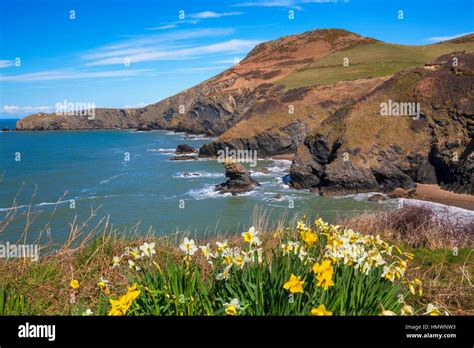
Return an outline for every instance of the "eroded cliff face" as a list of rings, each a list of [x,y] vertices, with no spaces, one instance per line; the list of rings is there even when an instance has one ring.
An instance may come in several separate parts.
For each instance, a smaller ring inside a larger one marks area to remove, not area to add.
[[[349,107],[343,108],[326,119],[319,127],[306,137],[298,149],[291,168],[291,185],[296,188],[312,189],[326,195],[332,195],[376,191],[389,191],[398,187],[409,189],[415,187],[416,183],[438,183],[443,187],[457,192],[473,194],[474,171],[473,160],[474,108],[474,54],[455,53],[438,58],[433,65],[399,72]],[[409,102],[420,107],[420,115],[383,115],[382,108],[389,103],[393,106]],[[458,65],[453,67],[453,58],[457,59]]]

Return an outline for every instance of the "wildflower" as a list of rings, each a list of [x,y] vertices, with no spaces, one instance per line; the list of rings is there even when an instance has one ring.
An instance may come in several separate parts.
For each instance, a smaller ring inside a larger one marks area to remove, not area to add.
[[[239,300],[236,298],[233,299],[229,302],[231,303],[224,303],[225,310],[226,314],[233,316],[237,315],[238,310],[242,309],[241,308]]]
[[[142,252],[142,255],[149,257],[153,256],[156,253],[155,248],[155,243],[149,243],[145,242],[144,244],[139,247],[139,248]]]
[[[235,257],[234,257],[233,261],[238,267],[243,268],[245,264],[245,260],[243,256],[239,255]]]
[[[404,316],[412,315],[414,314],[414,310],[413,307],[410,306],[405,304],[401,309],[401,315]]]
[[[186,236],[183,241],[181,245],[179,246],[182,251],[187,255],[193,256],[192,255],[198,250],[193,239],[189,240]]]
[[[393,311],[387,310],[382,310],[381,315],[384,316],[396,316],[396,315]]]
[[[333,282],[332,278],[333,272],[331,268],[331,271],[326,271],[323,273],[318,274],[316,277],[317,281],[318,281],[317,286],[319,286],[323,287],[324,290],[327,290],[330,286],[334,286],[335,283]]]
[[[110,316],[120,316],[125,315],[127,311],[135,299],[140,295],[140,291],[135,283],[132,287],[129,287],[127,293],[116,300],[111,299],[109,300],[112,306],[112,307],[108,314]]]
[[[74,279],[72,281],[71,279],[70,286],[70,287],[74,289],[78,289],[79,287],[80,286],[78,281]]]
[[[296,293],[302,293],[304,292],[303,287],[304,281],[301,280],[301,276],[296,276],[293,274],[291,274],[290,279],[283,285],[284,289],[289,290],[289,292],[293,294]]]
[[[306,224],[302,223],[304,222],[299,221],[297,224],[297,229],[300,230],[307,230],[307,228]]]
[[[106,295],[110,295],[110,289],[108,287],[109,281],[101,277],[99,280],[98,285],[103,290]]]
[[[137,260],[141,257],[139,253],[139,250],[136,248],[131,248],[129,252],[130,256],[134,257],[132,258],[136,260]]]
[[[330,271],[332,272],[333,271],[330,260],[324,260],[321,264],[317,263],[314,264],[312,270],[313,268],[313,272],[318,273],[324,273]]]
[[[91,316],[93,315],[93,311],[91,309],[87,309],[83,314],[83,316]]]
[[[230,269],[232,265],[230,265],[226,267],[223,272],[216,275],[216,280],[228,280],[230,277]]]
[[[213,257],[209,244],[208,242],[207,244],[203,246],[199,246],[199,249],[200,247],[202,253],[206,259],[207,260],[208,260]]]
[[[141,268],[132,260],[128,260],[129,266],[129,267],[131,270],[135,269],[136,271],[140,271]]]
[[[288,241],[287,244],[282,244],[281,247],[283,250],[283,255],[290,254],[288,253],[294,252],[295,255],[297,255],[300,245],[298,242]]]
[[[422,287],[422,282],[417,278],[416,278],[412,281],[408,281],[408,284],[410,292],[414,295],[416,294],[416,288],[418,288],[418,295],[421,296],[422,296],[423,292]]]
[[[299,251],[298,256],[302,262],[303,260],[304,262],[304,260],[307,256],[308,255],[304,247],[302,246],[301,246]]]
[[[109,281],[105,279],[102,276],[99,280],[98,285],[100,288],[104,288],[108,286],[109,282]]]
[[[258,232],[257,230],[256,232],[254,227],[251,227],[247,232],[243,232],[242,235],[245,241],[250,244],[256,244],[260,243],[260,241],[257,236]]]
[[[323,303],[316,308],[311,309],[310,314],[310,315],[315,316],[332,316],[333,313],[329,311],[327,311],[325,306]]]
[[[302,240],[303,240],[308,247],[311,247],[316,241],[317,243],[317,235],[313,232],[310,230],[305,230],[300,232]]]
[[[217,248],[218,246],[217,251],[220,253],[222,253],[228,249],[228,243],[226,239],[224,242],[216,242]]]
[[[440,311],[437,307],[430,303],[427,305],[427,309],[425,313],[422,314],[426,315],[433,316],[438,316],[440,315]]]
[[[120,266],[121,258],[122,257],[114,256],[113,259],[113,263],[112,268],[118,267]]]
[[[395,271],[390,267],[384,266],[382,275],[381,276],[391,281],[392,282],[394,282],[395,278]]]

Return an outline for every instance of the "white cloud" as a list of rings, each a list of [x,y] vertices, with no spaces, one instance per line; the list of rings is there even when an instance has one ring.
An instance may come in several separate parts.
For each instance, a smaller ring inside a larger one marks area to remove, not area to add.
[[[148,72],[153,71],[149,69],[122,69],[124,70],[100,71],[92,72],[64,70],[53,70],[16,75],[4,75],[0,76],[0,81],[12,81],[16,82],[33,81],[67,80],[98,78],[123,77],[134,76]]]
[[[249,1],[241,3],[236,4],[233,6],[240,7],[283,7],[294,8],[299,10],[303,9],[301,7],[296,5],[295,1],[289,0],[263,0],[259,1]]]
[[[196,72],[214,70],[220,70],[228,68],[227,66],[215,66],[211,67],[207,67],[191,68],[186,68],[178,69],[175,71],[182,72]]]
[[[1,112],[7,114],[12,114],[33,113],[44,112],[47,113],[52,112],[53,108],[52,106],[23,106],[9,105],[5,105],[3,106],[2,107]]]
[[[122,108],[126,109],[141,108],[147,105],[149,105],[143,102],[139,102],[141,103],[133,104],[128,104],[123,106]]]
[[[189,18],[200,19],[217,18],[231,16],[241,15],[244,13],[240,12],[229,12],[219,13],[211,11],[205,11],[201,12],[195,13],[188,15]]]
[[[205,28],[196,30],[187,30],[175,31],[170,33],[152,34],[136,37],[120,42],[99,47],[82,55],[82,59],[87,60],[96,60],[111,57],[122,57],[120,62],[124,63],[124,59],[137,54],[155,52],[158,46],[162,50],[167,49],[172,50],[177,48],[176,42],[188,40],[194,40],[202,38],[207,38],[231,35],[236,31],[232,28]],[[173,47],[166,47],[163,45],[173,43]],[[87,65],[95,65],[92,62]]]
[[[467,32],[469,33],[464,33],[448,36],[441,36],[431,37],[427,39],[427,41],[436,42],[438,42],[450,40],[464,36],[471,34],[473,33],[471,32]]]
[[[163,25],[158,27],[154,27],[144,28],[147,30],[163,30],[175,28],[178,26],[175,24],[169,24],[167,25]]]
[[[232,6],[239,7],[282,7],[291,8],[299,10],[304,9],[299,5],[303,4],[322,3],[337,3],[339,0],[259,0],[255,1],[248,1],[239,3]],[[343,0],[343,2],[349,2],[349,0]]]
[[[14,66],[14,61],[12,60],[0,60],[0,68],[5,68],[9,67]]]
[[[181,48],[173,50],[168,49],[164,50],[151,49],[148,51],[126,56],[130,61],[131,64],[140,62],[149,61],[171,60],[182,59],[187,59],[194,58],[210,54],[223,53],[236,53],[247,52],[261,42],[257,40],[243,40],[234,39],[223,42],[214,44],[199,46],[188,48]],[[93,66],[102,65],[123,64],[125,57],[122,55],[92,61],[86,65]]]

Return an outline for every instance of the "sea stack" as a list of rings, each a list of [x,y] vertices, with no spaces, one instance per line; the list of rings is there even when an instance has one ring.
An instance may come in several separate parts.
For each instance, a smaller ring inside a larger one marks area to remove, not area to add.
[[[226,170],[225,176],[229,179],[225,182],[216,186],[216,190],[217,190],[221,193],[225,193],[229,192],[234,195],[250,191],[256,186],[260,186],[260,184],[250,176],[250,174],[246,168],[241,164],[234,161],[227,161],[223,163]]]

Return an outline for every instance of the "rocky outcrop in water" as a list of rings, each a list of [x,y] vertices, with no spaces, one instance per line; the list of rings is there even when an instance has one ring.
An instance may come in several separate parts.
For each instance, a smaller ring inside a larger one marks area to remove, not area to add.
[[[175,151],[176,154],[191,154],[198,153],[198,150],[191,146],[186,144],[181,144],[179,145],[178,145]]]
[[[224,163],[226,171],[225,176],[229,179],[224,183],[217,185],[216,188],[220,193],[232,193],[233,195],[246,192],[251,191],[254,187],[259,185],[259,183],[251,177],[249,172],[247,170],[242,164],[235,162],[228,161]]]

